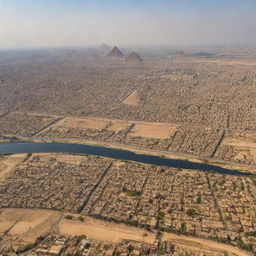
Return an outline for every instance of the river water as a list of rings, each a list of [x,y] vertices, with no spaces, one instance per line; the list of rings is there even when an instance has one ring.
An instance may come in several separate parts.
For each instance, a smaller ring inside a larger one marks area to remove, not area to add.
[[[79,154],[92,155],[106,157],[115,159],[133,161],[141,163],[150,164],[158,166],[164,166],[183,169],[187,169],[203,171],[208,171],[220,173],[224,174],[239,175],[249,176],[253,174],[249,172],[241,172],[237,170],[228,169],[213,165],[209,164],[200,163],[196,163],[185,160],[173,159],[143,154],[138,154],[130,151],[99,146],[87,145],[80,144],[58,143],[54,142],[50,143],[19,142],[18,142],[12,143],[0,143],[0,153],[4,154],[17,153],[64,153]]]

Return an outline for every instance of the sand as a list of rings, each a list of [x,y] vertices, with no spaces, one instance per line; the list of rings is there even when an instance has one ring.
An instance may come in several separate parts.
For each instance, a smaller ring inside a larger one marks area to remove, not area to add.
[[[176,127],[172,125],[164,124],[151,123],[145,124],[141,123],[137,123],[133,128],[128,135],[131,136],[137,136],[151,138],[159,139],[163,139],[170,138],[171,135],[175,132],[176,128]]]
[[[145,230],[129,226],[123,224],[111,223],[104,221],[86,217],[84,223],[76,221],[63,219],[59,225],[59,232],[66,235],[85,235],[91,239],[100,240],[112,243],[117,243],[125,239],[130,239],[140,241],[144,241],[149,243],[153,243],[155,239],[155,233],[145,231]],[[238,256],[246,256],[250,255],[250,254],[235,247],[204,239],[178,235],[164,232],[163,235],[163,241],[171,241],[178,245],[199,250],[203,252],[207,251],[208,253],[213,252],[225,252],[232,253]]]
[[[6,156],[2,159],[0,159],[0,166],[1,164],[0,173],[0,183],[4,181],[4,180],[8,175],[15,167],[15,166],[19,164],[26,158],[27,154],[13,154],[15,155]]]
[[[56,154],[56,157],[58,160],[59,161],[66,164],[71,164],[78,165],[86,158],[83,156],[78,155],[64,154]]]
[[[70,220],[63,219],[59,225],[59,232],[64,234],[71,235],[85,235],[92,239],[100,240],[113,243],[117,243],[125,239],[130,239],[139,241],[143,241],[151,243],[156,239],[154,234],[143,230],[138,228],[128,226],[121,224],[111,223],[86,217],[84,223],[79,222]],[[147,236],[142,235],[147,233]]]
[[[248,141],[251,138],[225,138],[223,142],[224,145],[228,145],[234,147],[235,151],[237,151],[237,155],[236,155],[235,159],[240,160],[242,160],[246,158],[250,158],[253,159],[254,162],[256,162],[256,143]]]
[[[174,242],[175,243],[183,245],[183,246],[192,247],[219,252],[225,252],[232,253],[238,256],[246,256],[251,255],[251,254],[241,250],[238,248],[233,246],[227,245],[209,240],[198,238],[184,236],[180,236],[175,234],[169,233],[164,233],[163,236],[163,240],[170,240]]]
[[[40,210],[34,209],[36,210],[26,209],[3,209],[0,214],[0,233],[6,232],[10,235],[24,240],[25,241],[33,243],[39,236],[51,230],[62,215],[59,212],[47,210]]]
[[[56,124],[56,126],[62,126],[70,128],[81,128],[88,129],[88,128],[101,130],[102,129],[108,124],[108,121],[97,119],[85,119],[75,118],[71,118],[67,117],[69,118],[65,118]]]
[[[127,121],[111,120],[111,124],[112,123],[110,127],[107,129],[115,132],[118,132],[127,128],[131,123],[132,122]]]

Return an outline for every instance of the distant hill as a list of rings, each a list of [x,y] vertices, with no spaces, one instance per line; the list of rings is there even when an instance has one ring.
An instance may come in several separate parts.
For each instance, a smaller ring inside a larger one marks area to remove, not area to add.
[[[126,58],[126,62],[133,63],[138,63],[142,62],[142,60],[138,53],[134,52],[130,52],[132,53]]]
[[[116,45],[106,57],[111,58],[123,58],[125,56],[121,50],[120,50]]]
[[[211,53],[207,52],[198,52],[196,53],[191,54],[192,57],[209,58],[211,58],[215,56]]]

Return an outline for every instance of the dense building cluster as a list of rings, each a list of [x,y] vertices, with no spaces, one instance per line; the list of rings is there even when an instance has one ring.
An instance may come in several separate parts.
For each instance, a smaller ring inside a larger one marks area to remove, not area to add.
[[[1,112],[18,110],[51,113],[61,115],[105,117],[119,119],[190,124],[219,128],[223,127],[227,128],[244,130],[246,129],[255,130],[255,118],[256,108],[254,103],[255,97],[255,77],[254,66],[250,59],[235,60],[230,57],[229,61],[218,59],[183,58],[149,59],[144,61],[141,67],[130,67],[124,62],[107,60],[107,59],[88,56],[83,52],[67,53],[63,52],[39,52],[37,56],[29,53],[24,53],[12,58],[7,53],[2,57],[0,75],[1,83],[0,108]],[[125,105],[122,101],[134,90],[138,92],[141,101],[137,106]]]
[[[54,256],[67,256],[71,255],[82,256],[129,256],[133,255],[144,256],[181,256],[185,255],[196,256],[226,256],[225,252],[211,250],[210,248],[207,250],[175,243],[171,241],[160,241],[156,239],[153,243],[150,243],[133,240],[123,240],[118,243],[112,243],[88,238],[85,236],[69,236],[56,233],[53,232],[45,238],[44,237],[40,238],[36,246],[32,245],[31,246],[27,245],[27,251],[25,246],[21,246],[19,250],[26,256],[45,256],[49,255]],[[17,255],[12,250],[11,244],[6,241],[0,241],[0,246],[3,250],[2,253],[7,256],[12,256]],[[1,245],[5,245],[5,247],[1,247]]]
[[[94,190],[108,168],[111,162],[103,159],[96,159],[93,157],[85,157],[79,164],[59,161],[55,156],[50,157],[44,156],[34,156],[21,165],[17,167],[4,185],[1,185],[0,200],[1,207],[28,208],[55,209],[63,209],[76,212],[81,208],[86,200]]]
[[[57,118],[51,115],[49,115],[51,116],[39,114],[41,115],[34,114],[18,113],[13,113],[0,117],[0,136],[32,136],[43,129],[52,124],[57,120]]]
[[[256,184],[254,177],[225,175],[198,171],[182,170],[164,167],[158,167],[129,162],[124,162],[90,156],[75,156],[58,154],[44,155],[33,155],[16,168],[0,188],[0,207],[23,208],[43,208],[76,212],[102,219],[125,223],[149,229],[155,229],[194,235],[207,238],[214,238],[226,241],[236,241],[244,233],[253,231],[256,224],[255,213],[256,206],[255,202]]]

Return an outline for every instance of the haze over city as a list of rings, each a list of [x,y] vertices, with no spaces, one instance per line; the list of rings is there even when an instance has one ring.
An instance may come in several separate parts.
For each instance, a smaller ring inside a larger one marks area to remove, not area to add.
[[[251,45],[256,43],[256,2],[252,0],[225,0],[221,1],[201,0],[174,0],[170,1],[164,0],[142,0],[138,1],[132,0],[123,0],[119,1],[109,0],[67,0],[61,1],[39,0],[35,1],[31,0],[24,1],[14,0],[0,0],[0,48],[25,47],[36,47],[89,46],[98,45],[102,43],[124,45],[244,45]]]

